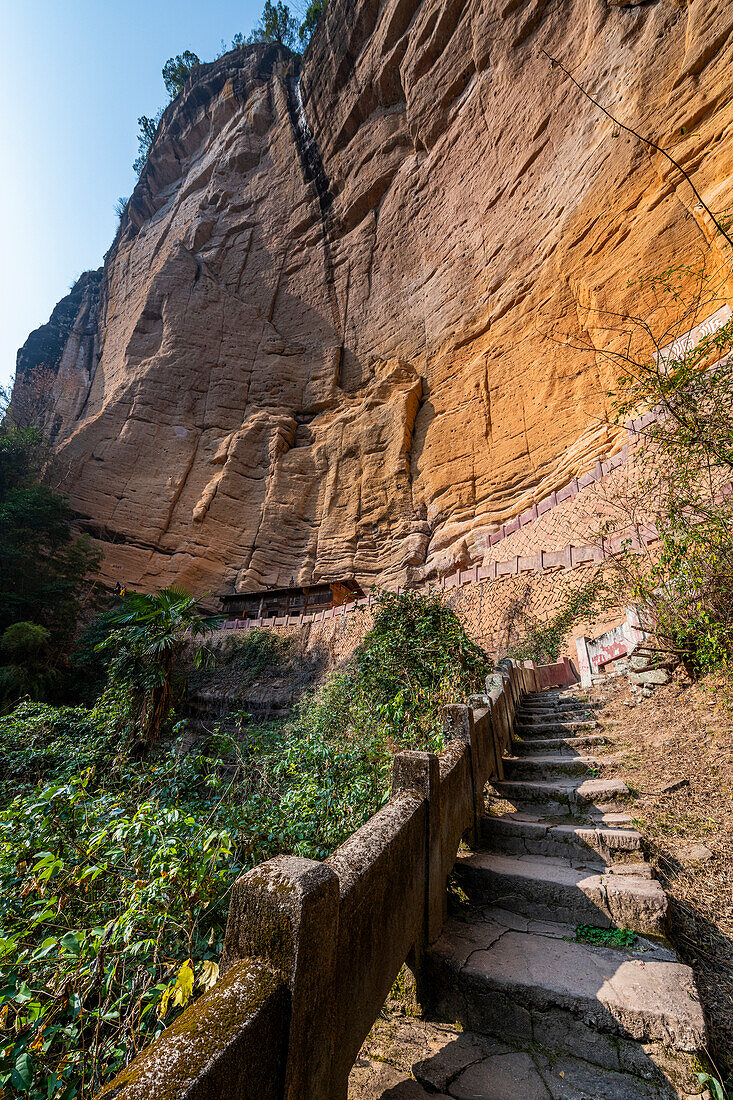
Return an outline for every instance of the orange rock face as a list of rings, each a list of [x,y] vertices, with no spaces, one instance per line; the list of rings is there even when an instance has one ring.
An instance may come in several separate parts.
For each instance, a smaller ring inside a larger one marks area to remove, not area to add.
[[[625,7],[602,0],[467,0],[332,0],[297,73],[297,61],[277,47],[247,47],[201,68],[169,109],[100,275],[71,325],[21,350],[19,381],[40,361],[57,370],[55,406],[49,413],[73,506],[105,549],[105,576],[147,589],[175,580],[200,592],[354,576],[363,583],[416,581],[482,556],[491,531],[622,446],[617,432],[606,424],[613,373],[601,352],[613,340],[596,310],[634,308],[628,280],[710,252],[711,223],[680,171],[604,117],[543,54],[557,58],[615,115],[672,152],[714,212],[731,207],[733,4],[657,2]],[[548,334],[575,333],[598,349],[584,354]]]

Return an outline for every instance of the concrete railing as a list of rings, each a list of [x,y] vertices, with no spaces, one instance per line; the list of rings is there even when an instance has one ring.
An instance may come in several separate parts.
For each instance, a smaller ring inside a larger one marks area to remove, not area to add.
[[[538,667],[506,661],[486,680],[487,695],[471,699],[482,706],[451,705],[444,709],[444,750],[439,754],[410,751],[395,755],[390,800],[323,863],[283,855],[256,867],[235,881],[231,900],[222,963],[222,978],[103,1090],[103,1100],[165,1100],[172,1096],[193,1100],[346,1100],[349,1072],[404,963],[408,960],[420,983],[422,953],[439,937],[446,916],[447,882],[462,838],[470,844],[478,839],[486,782],[493,777],[503,778],[502,759],[511,741],[515,712],[523,694],[576,680],[569,662]]]

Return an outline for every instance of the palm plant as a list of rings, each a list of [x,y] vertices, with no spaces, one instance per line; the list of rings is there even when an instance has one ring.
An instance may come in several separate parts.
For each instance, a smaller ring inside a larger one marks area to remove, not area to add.
[[[194,597],[182,587],[171,585],[154,594],[132,594],[126,597],[121,607],[108,615],[113,632],[96,648],[113,653],[109,671],[109,689],[126,699],[129,717],[143,748],[147,749],[157,741],[172,711],[174,702],[174,674],[176,659],[181,653],[188,638],[200,635],[212,627],[214,621],[201,615]]]

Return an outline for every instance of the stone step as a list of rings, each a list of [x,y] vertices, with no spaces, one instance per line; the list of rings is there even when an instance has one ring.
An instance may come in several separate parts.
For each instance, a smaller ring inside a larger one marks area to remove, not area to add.
[[[610,758],[578,755],[545,754],[505,757],[503,763],[506,780],[550,780],[564,775],[586,777],[593,774],[602,765],[615,762]]]
[[[489,904],[543,920],[553,920],[572,925],[587,924],[602,928],[620,927],[651,935],[663,935],[667,911],[667,898],[660,884],[647,876],[615,873],[613,865],[606,865],[591,856],[584,862],[572,862],[567,859],[534,855],[515,856],[488,851],[480,851],[458,857],[454,870],[459,883],[473,905]]]
[[[575,779],[549,781],[494,781],[493,786],[498,794],[516,806],[525,805],[556,804],[561,811],[583,812],[593,807],[602,807],[606,810],[613,808],[622,809],[624,803],[630,799],[630,794],[625,783],[618,779],[589,779],[579,783]]]
[[[547,716],[523,716],[518,713],[515,724],[519,733],[523,729],[540,730],[557,728],[559,730],[565,729],[569,732],[581,730],[586,730],[599,728],[599,724],[595,718],[551,718]]]
[[[545,704],[523,701],[519,705],[518,710],[529,713],[551,714],[560,713],[570,713],[587,714],[592,708],[587,705],[563,703],[557,704]]]
[[[675,1079],[681,1078],[697,1096],[696,1064],[692,1056],[661,1051],[664,1070],[656,1066],[654,1056],[657,1050],[609,1035],[593,1035],[594,1057],[590,1062],[584,1052],[578,1057],[515,1038],[506,1043],[497,1038],[462,1030],[459,1026],[403,1016],[378,1019],[364,1046],[349,1078],[348,1100],[525,1100],[686,1100],[670,1082],[667,1071],[669,1063],[674,1061]]]
[[[427,984],[436,1000],[431,1010],[442,1018],[457,1021],[469,1030],[509,1040],[513,1037],[595,1060],[599,1033],[646,1043],[660,1043],[673,1050],[692,1052],[701,1050],[706,1041],[704,1020],[691,969],[656,952],[647,954],[568,941],[567,936],[538,934],[538,930],[524,931],[468,913],[468,920],[450,918],[439,941],[428,952],[425,965]]]
[[[539,753],[561,753],[576,754],[581,749],[605,746],[608,742],[608,738],[602,734],[579,734],[571,737],[545,738],[532,738],[525,740],[521,740],[515,737],[512,742],[512,748],[515,756],[524,756]]]
[[[595,857],[608,862],[631,857],[642,858],[641,834],[631,828],[569,824],[556,824],[533,818],[528,819],[519,814],[505,814],[500,816],[487,815],[481,820],[482,837],[494,851],[518,855],[538,855],[573,859]]]

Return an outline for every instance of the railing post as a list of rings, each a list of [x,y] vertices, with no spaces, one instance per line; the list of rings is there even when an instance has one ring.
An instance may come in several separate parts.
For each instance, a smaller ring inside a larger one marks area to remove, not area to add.
[[[464,704],[452,704],[443,707],[443,732],[445,741],[456,740],[464,742],[469,747],[472,790],[473,818],[469,840],[469,846],[473,848],[477,846],[480,835],[480,823],[484,808],[483,799],[483,789],[480,783],[481,767],[480,749],[477,738],[472,709]]]
[[[447,903],[446,884],[443,873],[441,843],[440,771],[438,756],[430,752],[404,751],[394,756],[392,778],[392,796],[404,790],[410,790],[425,798],[427,805],[426,853],[425,868],[425,907],[424,930],[425,943],[417,945],[415,953],[418,961],[423,947],[432,943],[438,938],[447,915]]]
[[[331,1100],[333,1095],[331,1075],[334,1034],[334,985],[339,909],[339,879],[325,864],[292,856],[280,856],[251,870],[236,881],[231,898],[221,970],[225,970],[238,958],[263,958],[282,974],[289,984],[291,1001],[290,1023],[284,1077],[284,1100]]]

